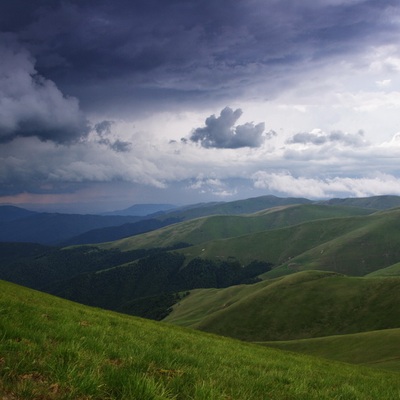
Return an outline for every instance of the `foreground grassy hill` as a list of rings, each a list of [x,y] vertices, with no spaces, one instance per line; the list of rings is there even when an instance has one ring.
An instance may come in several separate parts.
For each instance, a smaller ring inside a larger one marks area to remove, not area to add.
[[[165,399],[244,399],[319,399],[394,399],[400,396],[399,374],[321,360],[309,356],[293,354],[172,326],[86,307],[1,281],[0,288],[1,335],[0,340],[0,396],[4,399],[82,399],[160,400]]]
[[[353,333],[400,327],[400,310],[398,306],[398,295],[400,288],[400,278],[370,278],[348,277],[331,272],[319,271],[305,271],[284,277],[260,282],[250,286],[243,285],[222,289],[205,289],[194,291],[177,305],[165,321],[247,341],[287,340]]]
[[[320,338],[297,340],[285,341],[265,342],[264,345],[270,347],[312,355],[345,362],[370,366],[370,367],[383,368],[396,371],[400,371],[400,329],[389,329],[384,330],[345,335],[339,335]]]

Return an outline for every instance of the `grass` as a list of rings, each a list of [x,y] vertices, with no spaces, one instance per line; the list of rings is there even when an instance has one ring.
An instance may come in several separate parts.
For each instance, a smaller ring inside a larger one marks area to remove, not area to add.
[[[367,224],[348,231],[343,231],[341,235],[331,240],[316,246],[291,260],[291,264],[296,264],[299,270],[314,269],[330,270],[355,276],[363,276],[375,271],[389,266],[399,261],[400,257],[400,252],[398,230],[398,220],[400,216],[400,210],[397,209],[390,212],[381,212],[367,218]]]
[[[4,399],[42,399],[106,400],[111,399],[205,399],[209,400],[220,399],[305,399],[394,399],[400,396],[399,374],[321,360],[309,356],[293,354],[203,333],[83,306],[1,281],[0,286],[0,396]]]
[[[217,215],[190,220],[175,224],[147,233],[104,244],[104,248],[118,248],[124,251],[140,248],[167,247],[179,242],[187,242],[195,245],[216,240],[231,238],[297,224],[304,222],[318,219],[349,216],[370,214],[372,210],[361,209],[353,207],[346,207],[315,205],[294,205],[277,207],[252,214],[244,215]]]
[[[385,277],[400,276],[400,262],[392,265],[388,267],[380,269],[371,273],[366,275],[366,277]]]
[[[365,365],[378,368],[383,368],[400,372],[400,350],[399,346],[400,338],[400,329],[389,329],[384,330],[345,335],[339,335],[320,338],[297,340],[287,341],[265,342],[264,345],[275,348],[313,355],[344,362]]]
[[[400,288],[400,278],[370,278],[348,277],[331,272],[317,271],[304,271],[270,281],[265,281],[249,286],[244,285],[223,289],[205,289],[194,291],[179,303],[165,321],[247,341],[287,340],[353,333],[400,327],[400,310],[398,306],[398,295]]]
[[[322,219],[306,222],[293,226],[248,234],[243,236],[211,241],[180,250],[189,260],[196,257],[215,259],[222,259],[232,257],[245,264],[255,259],[271,262],[276,265],[274,269],[261,276],[266,279],[274,278],[304,270],[323,270],[339,272],[347,275],[362,276],[397,263],[400,258],[400,251],[397,222],[400,216],[400,210],[396,209],[365,216],[347,217]]]
[[[292,260],[296,257],[318,246],[331,241],[341,236],[346,233],[364,226],[369,223],[369,217],[357,217],[335,218],[311,221],[288,227],[263,231],[223,240],[217,240],[194,246],[181,250],[188,258],[199,257],[214,259],[215,258],[223,258],[234,257],[245,265],[253,259],[257,259],[271,262],[278,266],[286,263],[295,265]],[[269,277],[274,273],[272,272],[266,275]],[[299,270],[297,266],[295,270]]]

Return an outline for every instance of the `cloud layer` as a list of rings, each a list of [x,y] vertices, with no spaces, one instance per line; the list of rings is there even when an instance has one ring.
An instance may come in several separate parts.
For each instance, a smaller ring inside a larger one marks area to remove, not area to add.
[[[52,0],[16,0],[0,2],[0,199],[28,198],[30,194],[71,198],[74,191],[80,191],[87,200],[101,192],[110,198],[121,197],[122,188],[130,187],[128,203],[136,200],[170,202],[177,192],[180,201],[226,199],[270,193],[319,197],[398,193],[400,147],[398,138],[400,103],[400,6],[397,0],[303,0],[204,1],[126,0]]]
[[[225,101],[233,96],[238,96],[251,89],[252,95],[275,96],[284,88],[290,87],[306,70],[318,68],[339,58],[355,57],[365,49],[398,42],[392,30],[398,26],[398,4],[395,0],[369,1],[303,1],[297,4],[290,1],[256,0],[251,2],[228,0],[224,4],[209,0],[205,1],[167,2],[163,0],[141,1],[116,0],[112,2],[105,0],[79,2],[71,0],[37,1],[33,4],[26,0],[15,0],[13,4],[4,1],[0,5],[0,15],[8,16],[1,21],[5,31],[12,32],[28,47],[36,59],[39,73],[56,82],[62,90],[79,98],[86,109],[119,110],[124,112],[147,109],[155,102],[160,106],[173,103],[214,102],[223,97]]]

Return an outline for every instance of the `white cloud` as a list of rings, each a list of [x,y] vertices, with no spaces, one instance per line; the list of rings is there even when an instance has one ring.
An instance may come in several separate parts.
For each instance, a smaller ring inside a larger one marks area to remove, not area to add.
[[[276,192],[290,196],[299,196],[313,198],[350,197],[364,197],[373,195],[388,194],[395,194],[400,195],[400,178],[386,174],[376,174],[375,176],[354,178],[347,177],[319,178],[296,177],[286,171],[275,173],[271,173],[263,171],[258,171],[253,175],[254,185],[257,188],[261,188]]]

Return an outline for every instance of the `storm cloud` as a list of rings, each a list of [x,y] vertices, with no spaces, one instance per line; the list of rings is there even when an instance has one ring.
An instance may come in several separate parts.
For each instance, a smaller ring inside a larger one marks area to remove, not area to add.
[[[34,66],[34,61],[29,52],[19,45],[12,36],[0,34],[0,142],[10,141],[17,137],[24,137],[35,136],[44,141],[52,141],[58,143],[68,143],[76,141],[87,135],[89,131],[89,124],[79,108],[79,104],[76,98],[64,96],[54,83],[38,74]]]
[[[190,136],[191,141],[200,143],[203,147],[208,148],[214,147],[217,148],[223,148],[260,147],[263,143],[265,139],[263,135],[265,128],[265,123],[260,123],[255,125],[251,122],[235,126],[235,124],[243,113],[241,109],[234,110],[229,107],[225,107],[221,112],[219,117],[212,115],[205,120],[205,127],[195,129]]]
[[[268,96],[273,96],[294,82],[293,78],[311,61],[315,63],[355,52],[355,43],[359,48],[397,40],[391,35],[390,27],[396,25],[395,15],[397,2],[393,0],[371,1],[304,1],[294,4],[291,0],[273,1],[247,1],[228,0],[223,3],[212,1],[189,1],[141,0],[133,2],[126,0],[106,1],[38,0],[33,3],[25,0],[0,3],[0,25],[4,31],[13,32],[35,57],[39,73],[55,82],[62,91],[79,98],[85,109],[96,110],[113,108],[115,112],[142,110],[155,102],[169,104],[173,101],[177,103],[210,102],[222,97],[227,99],[247,91],[250,87],[264,95],[264,88],[268,88]],[[287,73],[282,80],[277,73],[283,65]]]
[[[400,5],[398,0],[228,0],[224,1],[166,0],[14,0],[0,3],[0,202],[11,202],[33,193],[49,195],[57,193],[57,201],[79,189],[93,205],[101,192],[111,202],[123,197],[117,189],[131,187],[126,206],[138,201],[187,202],[190,195],[197,202],[270,193],[318,196],[398,192],[400,147],[394,135],[399,131],[400,93]]]

